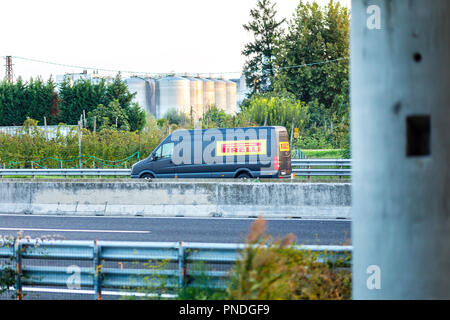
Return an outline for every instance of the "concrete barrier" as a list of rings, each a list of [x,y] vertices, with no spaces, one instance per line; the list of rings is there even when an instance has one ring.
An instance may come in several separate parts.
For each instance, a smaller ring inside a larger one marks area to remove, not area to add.
[[[85,180],[11,180],[0,181],[0,213],[63,215],[98,216],[138,216],[173,217],[177,216],[196,217],[251,217],[262,216],[268,218],[337,218],[350,219],[351,185],[347,183],[308,183],[286,182],[245,182],[217,180],[168,180],[162,181]]]

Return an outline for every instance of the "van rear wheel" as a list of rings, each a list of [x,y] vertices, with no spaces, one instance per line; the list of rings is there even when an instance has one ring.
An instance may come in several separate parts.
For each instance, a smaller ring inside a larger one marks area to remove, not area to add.
[[[250,179],[251,177],[248,173],[244,172],[240,173],[237,175],[238,180],[239,179]]]

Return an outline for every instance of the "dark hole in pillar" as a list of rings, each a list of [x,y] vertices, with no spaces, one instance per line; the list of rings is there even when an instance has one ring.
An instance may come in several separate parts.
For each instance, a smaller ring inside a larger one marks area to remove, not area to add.
[[[430,145],[430,115],[418,115],[416,116],[411,116],[407,117],[406,121],[407,135],[407,156],[425,156],[431,154]]]
[[[422,57],[420,53],[415,53],[413,56],[415,62],[416,60],[417,64],[419,62],[422,60]]]

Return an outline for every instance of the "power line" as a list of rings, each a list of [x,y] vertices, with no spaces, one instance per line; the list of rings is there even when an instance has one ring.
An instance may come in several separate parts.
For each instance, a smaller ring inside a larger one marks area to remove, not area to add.
[[[163,73],[153,72],[131,71],[127,70],[109,69],[93,67],[66,64],[36,59],[24,57],[14,56],[8,56],[17,59],[33,62],[52,65],[85,70],[102,71],[104,72],[125,73],[136,75],[165,75],[172,74],[175,72],[167,72]],[[296,69],[318,65],[337,62],[350,59],[347,57],[344,57],[335,59],[319,61],[311,63],[283,67],[264,69],[260,71],[275,71],[289,69]],[[241,74],[243,71],[229,71],[225,72],[206,72],[202,73],[194,72],[189,72],[188,74],[210,75],[215,74]],[[186,74],[184,73],[177,73],[180,74]]]

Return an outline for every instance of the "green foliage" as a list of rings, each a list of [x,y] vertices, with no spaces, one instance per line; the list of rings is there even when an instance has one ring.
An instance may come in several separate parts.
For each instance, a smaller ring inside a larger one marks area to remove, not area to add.
[[[225,289],[213,288],[208,287],[211,285],[210,277],[208,277],[207,273],[211,267],[202,261],[197,261],[189,265],[190,276],[186,276],[185,282],[186,281],[185,285],[181,288],[177,288],[176,292],[178,300],[222,300],[227,297]]]
[[[343,143],[344,151],[342,153],[342,158],[349,159],[351,159],[352,158],[351,153],[350,133],[347,133],[346,137],[345,138],[344,145]]]
[[[145,111],[143,111],[137,103],[132,103],[130,107],[126,109],[126,114],[130,128],[128,129],[131,131],[139,131],[143,129],[146,123],[146,115]],[[152,117],[154,116],[150,115],[148,116]]]
[[[275,4],[272,4],[270,0],[258,0],[255,8],[250,11],[251,21],[243,26],[246,31],[253,33],[254,41],[247,44],[241,54],[248,58],[243,68],[246,82],[252,93],[272,91],[272,86],[269,78],[274,77],[273,64],[274,51],[275,43],[275,39],[281,36],[282,32],[279,27],[284,23],[284,19],[277,22],[276,15]]]
[[[13,136],[4,133],[0,133],[0,163],[4,163],[13,167],[29,168],[31,161],[36,161],[45,158],[49,158],[38,165],[48,168],[60,168],[61,163],[53,159],[72,159],[72,161],[65,161],[62,167],[67,168],[78,167],[78,134],[76,129],[73,129],[66,137],[58,131],[55,138],[51,140],[46,139],[44,130],[37,127],[37,120],[27,119],[25,122],[20,134]],[[158,145],[165,135],[157,125],[155,119],[149,118],[147,125],[141,132],[137,132],[119,131],[114,128],[103,128],[95,133],[86,129],[82,129],[82,154],[92,156],[109,161],[120,159],[125,159],[137,152],[144,158]],[[87,162],[82,167],[92,167],[95,163]],[[138,159],[133,157],[127,165],[131,165]],[[96,167],[103,165],[97,162]]]
[[[251,101],[251,96],[257,93],[259,87],[264,88],[259,92],[272,91],[279,96],[292,96],[297,100],[308,104],[308,116],[303,125],[301,146],[311,148],[341,148],[345,143],[345,137],[348,132],[349,104],[349,12],[347,8],[332,0],[324,7],[319,6],[315,1],[310,2],[300,1],[292,18],[288,23],[287,31],[281,31],[274,18],[275,12],[272,5],[267,1],[258,1],[257,9],[252,10],[250,23],[246,26],[246,30],[252,31],[255,36],[255,42],[247,45],[242,54],[253,53],[254,58],[248,61],[244,68],[244,72],[247,82],[251,89],[251,95],[243,104],[241,108],[244,112],[249,108]],[[262,60],[268,62],[268,69],[275,69],[260,83],[256,82],[265,76],[261,71]],[[272,31],[261,32],[267,29]]]
[[[6,248],[12,251],[13,254],[0,261],[0,295],[8,292],[10,288],[14,288],[18,282],[22,283],[31,277],[24,275],[23,271],[16,269],[16,261],[14,255],[14,249],[16,242],[25,239],[31,242],[26,245],[22,245],[19,254],[29,253],[36,251],[40,245],[39,241],[47,238],[52,239],[57,239],[61,240],[61,236],[44,236],[34,239],[32,243],[30,236],[24,237],[22,231],[19,231],[16,236],[11,235],[7,236],[0,235],[0,248]],[[10,298],[15,299],[19,298],[22,299],[25,294],[23,292],[21,297],[17,297],[15,291],[10,291]],[[41,250],[41,252],[45,252]]]
[[[287,128],[289,133],[292,126],[292,122],[294,122],[294,126],[302,132],[308,119],[308,106],[304,103],[292,97],[276,95],[272,93],[267,93],[269,94],[254,95],[249,99],[247,108],[242,113],[244,118],[251,119],[252,122],[258,125],[283,126]]]
[[[109,103],[107,107],[101,104],[96,107],[93,111],[89,112],[87,116],[90,128],[93,129],[94,125],[94,118],[97,123],[98,129],[110,128],[112,127],[118,129],[128,131],[130,127],[128,122],[128,118],[124,111],[120,106],[119,101],[116,99]]]
[[[204,114],[201,120],[203,128],[227,128],[234,127],[235,125],[233,117],[225,112],[224,110],[220,109],[215,105],[209,107],[207,111]]]
[[[121,79],[120,73],[118,73],[115,78],[113,82],[107,85],[105,94],[108,104],[112,101],[118,100],[119,104],[124,110],[128,110],[132,104],[132,100],[136,94],[136,93],[131,94],[128,89],[126,82]]]
[[[69,125],[77,125],[84,110],[86,115],[94,110],[99,104],[108,105],[112,100],[107,98],[106,93],[107,88],[106,84],[103,80],[97,84],[92,83],[89,79],[81,79],[72,83],[72,81],[67,79],[61,83],[59,92],[60,102],[59,107],[61,111],[59,121]]]
[[[341,258],[335,257],[337,265],[319,262],[319,253],[294,249],[291,245],[294,236],[291,234],[280,240],[273,241],[266,233],[266,222],[260,218],[253,223],[247,239],[249,246],[244,250],[242,259],[237,264],[231,275],[231,282],[227,291],[229,299],[242,300],[264,300],[331,299],[351,299],[351,272],[337,267],[348,261],[348,257]]]
[[[281,37],[277,43],[275,64],[278,71],[273,80],[276,91],[293,93],[297,99],[306,102],[310,106],[311,120],[322,126],[324,118],[329,121],[334,113],[339,120],[348,113],[349,80],[349,61],[345,60],[299,68],[291,68],[295,66],[324,61],[329,61],[349,57],[349,13],[347,8],[334,1],[330,1],[326,7],[321,7],[315,2],[305,2],[301,1],[293,18],[289,23],[287,34]]]
[[[176,110],[176,109],[173,108],[168,110],[164,116],[164,119],[166,119],[170,125],[174,124],[178,126],[184,125],[183,126],[191,122],[190,121],[189,116],[185,114]]]
[[[47,120],[47,124],[56,124],[58,113],[59,111],[57,107],[58,98],[53,81],[50,78],[47,83],[44,83],[41,78],[32,79],[28,82],[23,82],[20,76],[16,83],[10,83],[4,80],[0,85],[0,126],[22,125],[27,117],[32,117],[44,124],[44,116]]]
[[[305,149],[330,149],[349,148],[349,120],[345,120],[340,122],[334,121],[327,122],[323,127],[317,127],[315,124],[309,128],[305,129],[305,132],[297,143],[300,148]]]
[[[79,80],[73,83],[67,80],[62,83],[60,89],[60,104],[61,112],[60,121],[72,125],[76,125],[84,111],[90,117],[89,122],[93,124],[93,116],[100,115],[97,119],[103,127],[115,126],[116,118],[118,119],[118,129],[135,131],[140,130],[145,126],[146,117],[145,112],[140,109],[138,104],[132,102],[135,95],[129,92],[126,82],[122,80],[119,72],[113,82],[106,84],[103,80],[96,84],[86,79]]]
[[[344,150],[345,149],[315,149],[311,150],[303,149],[302,151],[308,158],[317,159],[323,158],[324,159],[338,159],[343,158]]]
[[[39,78],[24,83],[20,77],[14,84],[4,81],[0,83],[0,126],[21,126],[27,118],[37,119],[42,126],[45,117],[49,126],[61,122],[71,125],[77,125],[83,114],[99,115],[100,126],[106,127],[114,125],[116,116],[120,122],[119,129],[135,131],[144,129],[146,120],[146,113],[140,109],[138,104],[131,102],[135,95],[129,92],[126,82],[121,80],[119,73],[112,83],[107,84],[104,80],[94,84],[90,79],[83,79],[73,82],[67,79],[60,84],[58,94],[51,78],[45,83]],[[87,119],[91,124],[94,119]],[[109,120],[104,121],[104,117]]]
[[[241,258],[230,272],[227,288],[225,290],[208,288],[211,283],[207,273],[212,266],[200,261],[189,266],[189,274],[184,276],[185,282],[182,287],[177,287],[164,271],[168,267],[165,261],[150,264],[148,275],[142,276],[136,281],[146,284],[137,290],[144,293],[152,293],[153,295],[146,294],[141,299],[161,299],[162,293],[171,293],[176,295],[176,299],[187,300],[211,300],[215,299],[246,300],[259,300],[332,299],[336,300],[351,299],[351,272],[347,268],[351,260],[350,255],[335,255],[329,252],[316,252],[300,250],[293,247],[294,235],[290,234],[282,239],[273,240],[270,235],[266,234],[267,227],[265,219],[259,218],[252,225],[247,240],[248,246],[243,250]],[[329,257],[325,262],[323,256]]]

